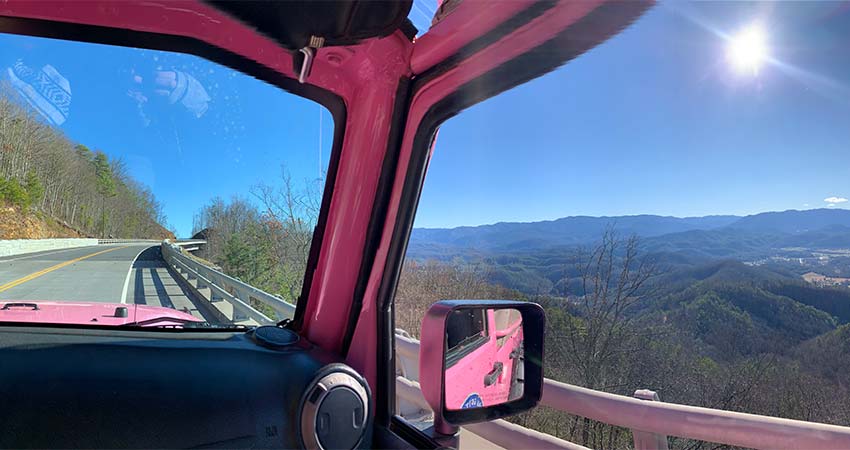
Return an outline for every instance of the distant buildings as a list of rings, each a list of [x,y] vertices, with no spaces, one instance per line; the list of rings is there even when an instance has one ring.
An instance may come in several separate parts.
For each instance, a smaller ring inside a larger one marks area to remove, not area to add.
[[[830,277],[814,272],[808,272],[802,275],[802,277],[805,281],[819,287],[846,287],[850,288],[850,278]]]

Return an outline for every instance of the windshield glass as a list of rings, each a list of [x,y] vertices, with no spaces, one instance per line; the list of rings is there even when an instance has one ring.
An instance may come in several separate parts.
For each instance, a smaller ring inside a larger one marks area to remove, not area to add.
[[[850,10],[843,4],[816,2],[660,2],[622,32],[556,70],[477,105],[444,122],[437,134],[395,300],[395,324],[400,335],[416,340],[427,308],[440,299],[523,299],[540,303],[546,309],[545,376],[556,381],[632,397],[639,390],[655,391],[661,401],[850,426],[850,345],[850,69]],[[633,448],[632,431],[540,406],[510,421],[592,448]],[[400,395],[397,411],[423,429],[431,425],[432,413]],[[419,374],[398,339],[398,374],[416,382]],[[671,438],[670,448],[714,448],[718,445]],[[466,395],[487,391],[482,379]]]
[[[170,325],[198,322],[251,325],[290,318],[300,294],[332,145],[333,119],[323,106],[225,66],[186,54],[4,34],[0,36],[0,321]]]

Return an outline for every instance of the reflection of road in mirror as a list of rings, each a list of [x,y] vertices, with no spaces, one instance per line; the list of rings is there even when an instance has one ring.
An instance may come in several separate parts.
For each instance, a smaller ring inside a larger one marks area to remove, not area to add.
[[[446,409],[453,410],[487,407],[512,401],[522,397],[524,369],[522,320],[519,311],[515,309],[497,309],[466,308],[453,311],[446,322],[445,397]]]

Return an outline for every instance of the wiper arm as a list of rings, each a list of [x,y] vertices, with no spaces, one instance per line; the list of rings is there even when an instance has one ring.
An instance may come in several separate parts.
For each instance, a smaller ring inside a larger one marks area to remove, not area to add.
[[[208,322],[189,322],[181,326],[184,328],[212,329],[223,330],[239,330],[244,331],[251,330],[257,327],[253,325],[224,324],[216,324]]]
[[[213,329],[247,330],[253,328],[245,325],[227,324],[214,324],[207,322],[203,322],[193,321],[171,317],[159,317],[151,319],[123,324],[121,327],[142,328],[188,328]]]

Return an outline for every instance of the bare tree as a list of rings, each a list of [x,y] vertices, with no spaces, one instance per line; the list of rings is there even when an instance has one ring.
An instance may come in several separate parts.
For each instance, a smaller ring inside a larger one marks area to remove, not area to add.
[[[547,376],[589,388],[628,394],[642,374],[636,368],[633,359],[646,343],[646,331],[635,325],[630,308],[653,294],[650,281],[659,273],[653,261],[639,255],[639,240],[635,235],[622,240],[612,226],[605,230],[599,242],[593,248],[576,250],[576,270],[565,270],[565,273],[578,273],[578,282],[565,280],[563,286],[573,286],[578,292],[567,292],[566,299],[538,298],[547,311],[547,327],[546,346]],[[557,434],[595,448],[617,448],[627,442],[631,435],[625,430],[578,417],[568,416],[550,411],[537,411],[516,419],[527,426],[544,427],[548,424],[558,423]]]
[[[395,313],[396,327],[404,330],[414,336],[418,336],[422,319],[429,306],[440,300],[453,299],[516,299],[520,297],[519,293],[487,282],[488,268],[482,264],[456,262],[452,264],[434,261],[421,262],[409,259],[404,264],[395,297]]]
[[[634,316],[626,314],[628,309],[651,294],[649,282],[657,273],[656,265],[651,261],[638,256],[639,239],[634,236],[621,240],[613,228],[609,228],[604,233],[599,243],[591,251],[581,251],[579,257],[580,280],[581,292],[571,301],[564,303],[557,307],[549,301],[549,310],[560,309],[560,314],[549,322],[549,337],[554,345],[549,345],[550,361],[561,361],[573,374],[573,381],[583,386],[596,389],[610,389],[618,387],[623,381],[612,376],[611,368],[624,353],[634,351],[639,331],[632,326]]]
[[[278,267],[278,289],[284,292],[287,297],[294,299],[300,295],[314,231],[320,211],[322,194],[320,189],[324,184],[324,179],[306,180],[297,187],[285,166],[283,165],[278,186],[261,183],[254,186],[251,191],[252,195],[259,200],[263,208],[263,215],[266,227],[276,238],[272,240],[273,250]]]

